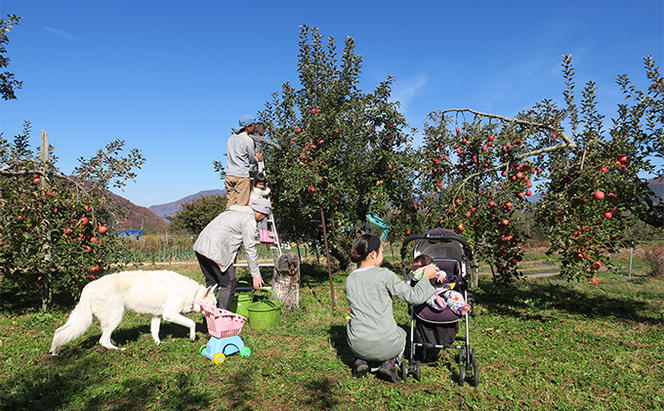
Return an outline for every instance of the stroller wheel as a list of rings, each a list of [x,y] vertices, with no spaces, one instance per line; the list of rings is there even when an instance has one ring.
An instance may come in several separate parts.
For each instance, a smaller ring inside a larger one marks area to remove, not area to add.
[[[463,386],[465,379],[465,365],[462,363],[460,363],[459,366],[459,377],[458,382],[459,386]]]
[[[421,380],[421,376],[420,361],[416,362],[415,378],[418,382]]]
[[[456,360],[457,363],[459,364],[463,363],[462,362],[465,358],[465,347],[460,347],[458,353]]]
[[[475,353],[474,349],[472,350],[471,351],[471,359],[472,369],[473,373],[471,382],[470,383],[473,387],[477,387],[479,383],[479,372],[478,367],[476,363]]]

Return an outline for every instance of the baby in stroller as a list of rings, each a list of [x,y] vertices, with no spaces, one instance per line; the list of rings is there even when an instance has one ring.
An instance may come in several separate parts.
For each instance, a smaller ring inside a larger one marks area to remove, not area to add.
[[[465,300],[462,294],[453,290],[454,284],[449,282],[447,273],[443,270],[439,270],[435,278],[431,280],[432,284],[436,289],[436,293],[425,302],[428,306],[437,311],[441,311],[448,307],[457,315],[463,316],[470,312],[472,308]],[[430,256],[422,254],[414,258],[412,269],[405,281],[412,286],[420,280],[426,267],[432,265],[437,268]]]

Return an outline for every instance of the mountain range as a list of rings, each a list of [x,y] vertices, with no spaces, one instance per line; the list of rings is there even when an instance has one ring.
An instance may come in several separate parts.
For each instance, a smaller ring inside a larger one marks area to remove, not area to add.
[[[165,221],[168,221],[168,217],[172,216],[180,209],[181,205],[192,202],[204,196],[222,196],[226,194],[226,190],[215,189],[213,190],[205,190],[185,197],[175,201],[163,204],[149,206],[148,209]]]

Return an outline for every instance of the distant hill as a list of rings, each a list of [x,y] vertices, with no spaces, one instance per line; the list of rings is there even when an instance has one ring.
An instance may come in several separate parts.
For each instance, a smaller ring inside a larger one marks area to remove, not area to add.
[[[149,210],[163,219],[162,221],[168,221],[166,217],[172,216],[180,209],[181,205],[192,202],[204,196],[222,196],[226,194],[226,190],[215,189],[213,190],[208,190],[199,192],[185,197],[173,202],[157,205],[153,205],[148,208]]]
[[[152,211],[145,207],[138,206],[126,199],[111,192],[110,194],[113,200],[119,207],[125,210],[126,214],[124,219],[116,223],[114,229],[139,229],[143,227],[145,234],[149,234],[163,232],[167,226],[166,222]]]

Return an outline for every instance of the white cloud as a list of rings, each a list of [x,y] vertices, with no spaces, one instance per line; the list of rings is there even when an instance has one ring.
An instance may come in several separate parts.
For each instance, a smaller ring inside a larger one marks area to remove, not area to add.
[[[76,38],[65,31],[53,28],[44,26],[43,28],[48,32],[63,38],[70,40],[76,40]]]
[[[418,91],[427,85],[428,79],[427,74],[420,74],[403,81],[404,82],[397,81],[393,87],[392,92],[392,100],[400,102],[402,112],[405,113],[409,104],[418,93]]]

